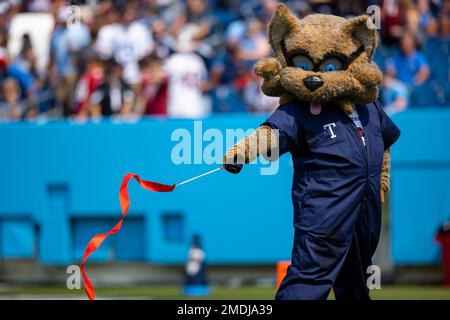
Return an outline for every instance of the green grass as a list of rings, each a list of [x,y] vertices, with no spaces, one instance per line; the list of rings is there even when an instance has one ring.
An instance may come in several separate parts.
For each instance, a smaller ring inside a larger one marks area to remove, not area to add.
[[[142,287],[116,287],[112,288],[102,287],[96,288],[96,294],[98,298],[130,298],[153,299],[187,299],[181,293],[181,288],[174,286],[144,286]],[[372,290],[372,298],[389,300],[394,299],[408,300],[429,299],[441,299],[450,300],[450,287],[432,286],[384,286],[381,290]],[[69,290],[62,287],[38,286],[26,287],[21,287],[0,288],[0,299],[5,298],[35,298],[47,297],[56,299],[69,297],[78,298],[85,298],[84,292],[80,290]],[[211,296],[207,299],[216,299],[220,300],[225,299],[273,299],[275,292],[275,288],[266,287],[245,286],[236,288],[222,287],[213,287]]]

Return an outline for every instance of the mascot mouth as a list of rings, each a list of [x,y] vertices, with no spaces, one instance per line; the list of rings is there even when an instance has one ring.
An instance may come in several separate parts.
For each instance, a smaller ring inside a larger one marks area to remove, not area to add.
[[[321,112],[322,106],[320,102],[311,101],[310,104],[310,113],[313,115],[319,115]]]

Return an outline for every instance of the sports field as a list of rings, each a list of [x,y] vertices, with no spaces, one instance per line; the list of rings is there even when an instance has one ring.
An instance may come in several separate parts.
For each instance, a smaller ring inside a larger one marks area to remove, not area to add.
[[[176,286],[145,286],[141,287],[117,287],[111,288],[101,287],[96,289],[97,299],[187,299],[181,293],[181,288]],[[372,290],[372,299],[391,300],[416,300],[427,299],[450,300],[450,287],[434,286],[384,286],[379,290]],[[61,287],[39,286],[34,287],[0,287],[0,299],[86,299],[83,291],[79,290],[69,290]],[[236,288],[224,287],[213,287],[211,295],[205,299],[231,300],[250,299],[273,299],[275,292],[275,288],[267,287],[245,286]],[[331,295],[329,299],[334,299]]]

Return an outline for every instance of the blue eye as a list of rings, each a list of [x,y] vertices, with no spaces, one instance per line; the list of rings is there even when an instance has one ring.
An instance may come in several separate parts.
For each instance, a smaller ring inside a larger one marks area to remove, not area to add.
[[[300,68],[306,71],[310,71],[314,69],[313,68],[314,65],[310,58],[304,55],[298,54],[300,55],[297,55],[292,58],[292,62],[295,67]]]
[[[329,72],[343,70],[344,68],[344,64],[340,59],[336,58],[333,57],[333,58],[326,59],[325,61],[320,64],[319,69],[322,72]]]
[[[302,64],[298,65],[298,67],[306,71],[308,71],[308,65],[305,63],[300,63]]]
[[[326,66],[326,70],[327,72],[331,71],[335,71],[336,69],[336,68],[333,64],[329,64]]]

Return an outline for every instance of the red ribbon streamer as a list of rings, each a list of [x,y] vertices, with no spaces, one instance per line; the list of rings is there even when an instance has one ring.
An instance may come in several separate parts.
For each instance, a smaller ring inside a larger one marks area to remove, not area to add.
[[[129,181],[133,178],[139,183],[142,188],[156,192],[171,192],[175,189],[176,185],[167,185],[149,181],[141,180],[139,176],[132,173],[128,173],[123,178],[119,193],[120,204],[122,212],[122,216],[118,223],[109,231],[106,233],[95,235],[89,242],[85,250],[82,260],[80,269],[84,280],[84,288],[90,300],[95,300],[95,291],[89,279],[84,270],[84,265],[89,256],[100,246],[107,237],[118,232],[121,228],[129,208],[130,202],[127,187]]]

